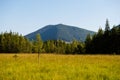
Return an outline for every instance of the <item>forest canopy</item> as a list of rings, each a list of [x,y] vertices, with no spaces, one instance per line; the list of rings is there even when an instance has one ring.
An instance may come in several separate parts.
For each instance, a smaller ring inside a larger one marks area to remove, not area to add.
[[[111,29],[110,28],[108,19],[107,21],[106,19],[105,30],[99,29],[98,32],[93,35],[88,34],[87,38],[86,38],[85,42],[81,42],[76,40],[71,41],[73,42],[68,42],[70,43],[60,40],[50,40],[43,42],[41,38],[40,34],[37,34],[36,36],[36,40],[33,40],[31,41],[23,36],[11,31],[9,32],[5,32],[0,34],[0,53],[51,53],[68,54],[120,54],[120,25],[116,26],[112,26],[114,27]]]

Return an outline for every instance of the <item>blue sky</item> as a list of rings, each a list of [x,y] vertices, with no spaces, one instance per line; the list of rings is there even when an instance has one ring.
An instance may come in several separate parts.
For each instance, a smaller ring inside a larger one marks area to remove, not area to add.
[[[53,25],[61,23],[64,24],[75,26],[86,29],[96,31],[101,27],[104,29],[105,25],[106,18],[108,18],[110,25],[111,26],[120,24],[120,0],[0,0],[0,32],[9,31],[11,30],[15,32],[19,32],[21,34],[25,35],[43,27],[50,24],[54,24]]]

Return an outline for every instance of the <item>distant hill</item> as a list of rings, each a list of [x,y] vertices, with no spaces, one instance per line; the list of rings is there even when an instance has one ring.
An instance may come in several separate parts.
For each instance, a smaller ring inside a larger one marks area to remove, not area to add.
[[[40,29],[25,36],[26,37],[31,40],[35,40],[36,36],[36,34],[40,33],[38,34],[40,34],[43,41],[52,40],[62,40],[68,42],[70,42],[74,40],[84,41],[88,33],[89,34],[94,34],[95,32],[80,28],[72,26],[62,24],[59,24],[55,25],[48,25]]]

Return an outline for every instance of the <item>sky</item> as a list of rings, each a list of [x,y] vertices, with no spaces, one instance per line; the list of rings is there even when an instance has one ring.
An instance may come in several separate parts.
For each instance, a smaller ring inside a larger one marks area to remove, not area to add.
[[[7,31],[9,32],[10,30],[14,32],[18,32],[20,34],[25,35],[35,31],[47,25],[63,24],[80,27],[88,30],[97,31],[100,27],[104,29],[106,20],[107,18],[109,21],[109,22],[111,29],[113,25],[117,25],[120,24],[120,0],[0,0],[0,33],[3,32]]]

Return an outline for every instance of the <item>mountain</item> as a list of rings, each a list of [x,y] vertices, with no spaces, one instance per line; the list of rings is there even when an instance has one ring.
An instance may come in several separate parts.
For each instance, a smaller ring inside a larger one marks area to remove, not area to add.
[[[87,34],[91,34],[91,35],[95,33],[95,32],[80,28],[73,26],[66,25],[62,24],[58,24],[56,25],[48,25],[40,29],[25,36],[27,38],[31,40],[35,40],[36,36],[36,34],[40,33],[38,34],[40,34],[43,41],[52,40],[62,40],[68,42],[70,42],[74,40],[84,41],[87,35]]]

